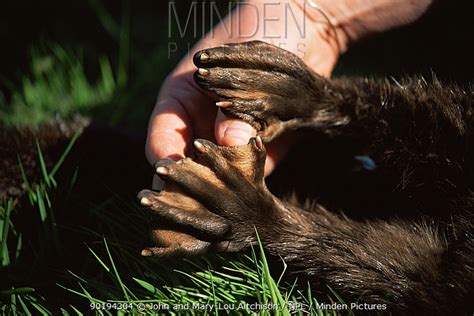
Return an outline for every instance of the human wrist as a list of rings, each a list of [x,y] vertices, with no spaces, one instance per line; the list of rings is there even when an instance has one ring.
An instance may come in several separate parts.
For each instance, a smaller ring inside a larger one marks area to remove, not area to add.
[[[321,12],[313,12],[309,13],[309,11],[314,11],[307,7],[306,8],[306,14],[309,19],[309,25],[310,33],[305,41],[305,54],[302,58],[305,63],[313,70],[320,75],[329,78],[341,54],[346,50],[346,46],[344,38],[340,32],[331,25],[328,22]],[[317,17],[313,20],[310,20],[314,17]]]
[[[393,28],[411,23],[418,19],[428,8],[433,0],[420,0],[416,1],[404,0],[395,1],[391,0],[313,0],[331,18],[334,26],[338,31],[346,46],[348,46],[374,34],[383,32]]]

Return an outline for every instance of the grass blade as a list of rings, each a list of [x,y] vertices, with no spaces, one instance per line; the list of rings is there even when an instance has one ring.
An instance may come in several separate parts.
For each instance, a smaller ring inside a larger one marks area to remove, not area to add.
[[[82,131],[77,131],[71,139],[67,147],[66,148],[63,152],[61,156],[53,167],[50,173],[48,178],[53,178],[63,163],[76,141],[79,137],[81,135]]]
[[[43,179],[48,187],[50,187],[51,184],[49,174],[48,174],[46,165],[38,139],[36,139],[36,144],[40,166],[41,172],[43,176]]]
[[[97,260],[103,267],[107,272],[110,272],[110,269],[100,258],[91,248],[87,246],[87,247],[89,250]]]
[[[47,217],[47,213],[45,205],[42,194],[40,191],[40,186],[37,186],[36,189],[36,195],[38,203],[38,210],[39,208],[41,222],[44,223]]]
[[[10,259],[7,242],[9,234],[11,222],[10,217],[13,207],[13,203],[11,199],[7,201],[5,206],[0,207],[0,227],[1,231],[0,250],[0,261],[2,266],[8,266],[10,263]]]
[[[112,256],[107,242],[105,238],[105,236],[103,239],[109,259],[112,265],[116,279],[120,286],[124,295],[127,300],[130,300],[125,284],[123,283],[121,278],[116,267]]]

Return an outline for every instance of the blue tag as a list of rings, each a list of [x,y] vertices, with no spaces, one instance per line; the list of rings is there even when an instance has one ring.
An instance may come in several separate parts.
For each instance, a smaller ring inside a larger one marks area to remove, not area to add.
[[[370,171],[372,171],[377,168],[377,166],[375,162],[370,157],[363,155],[357,155],[359,156],[354,156],[354,159],[358,161],[361,165],[363,169]]]

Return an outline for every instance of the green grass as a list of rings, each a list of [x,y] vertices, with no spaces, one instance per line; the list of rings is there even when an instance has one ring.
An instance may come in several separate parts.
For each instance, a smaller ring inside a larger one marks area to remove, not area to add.
[[[31,74],[23,79],[20,87],[12,88],[11,101],[8,105],[4,99],[0,99],[0,122],[6,125],[37,125],[57,116],[67,118],[76,113],[86,112],[111,101],[116,91],[117,84],[109,61],[106,57],[102,57],[98,60],[99,70],[99,78],[94,84],[87,78],[81,58],[58,45],[54,45],[50,48],[41,50],[36,49],[31,52]]]
[[[278,309],[265,311],[261,314],[266,315],[277,313],[281,315],[289,315],[292,307],[298,302],[310,309],[307,298],[292,288],[279,287],[271,275],[267,273],[268,267],[264,262],[264,254],[257,255],[253,251],[251,256],[243,255],[234,260],[229,261],[222,257],[215,257],[211,259],[213,263],[206,259],[184,260],[178,263],[182,268],[169,271],[174,274],[175,281],[170,283],[163,280],[163,270],[170,270],[169,266],[163,266],[158,262],[134,258],[128,258],[132,260],[140,260],[139,269],[146,272],[141,276],[121,275],[117,269],[108,242],[104,239],[103,246],[106,250],[106,256],[102,258],[93,250],[89,248],[98,265],[114,284],[115,288],[106,287],[90,278],[70,272],[71,276],[78,283],[75,287],[59,285],[66,290],[89,301],[91,307],[113,306],[114,303],[132,310],[147,308],[151,311],[158,306],[163,310],[201,315],[204,309],[209,314],[235,313],[252,314],[249,302],[263,304],[278,303]],[[213,310],[209,308],[197,309],[196,306],[214,306]],[[220,266],[217,270],[212,267],[216,265]],[[116,254],[117,258],[125,254]]]
[[[87,77],[82,58],[58,45],[52,45],[49,49],[34,49],[31,54],[31,74],[22,79],[20,87],[12,87],[11,100],[8,104],[4,98],[0,98],[0,122],[7,125],[37,125],[57,116],[67,118],[76,113],[88,113],[98,107],[111,101],[117,89],[118,84],[109,61],[105,56],[98,59],[99,76],[94,84]]]

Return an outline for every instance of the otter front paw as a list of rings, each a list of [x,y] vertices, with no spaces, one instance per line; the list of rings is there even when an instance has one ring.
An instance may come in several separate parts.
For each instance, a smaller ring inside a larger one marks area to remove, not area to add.
[[[199,68],[195,74],[195,81],[202,88],[216,95],[219,101],[215,104],[220,107],[225,114],[242,119],[255,127],[266,143],[287,130],[298,128],[310,120],[317,108],[315,104],[321,98],[326,80],[317,75],[306,66],[302,60],[292,53],[275,46],[258,41],[224,45],[220,47],[202,50],[194,55],[194,63]]]
[[[152,230],[152,239],[160,246],[145,249],[143,254],[160,256],[175,255],[193,255],[205,253],[209,250],[230,251],[237,251],[248,246],[255,241],[255,228],[261,232],[268,228],[268,221],[277,222],[280,214],[276,200],[266,188],[263,176],[263,169],[265,158],[265,149],[261,139],[257,137],[250,140],[249,145],[233,147],[220,147],[206,140],[198,140],[194,142],[195,160],[188,158],[175,162],[168,160],[158,162],[157,173],[167,184],[168,188],[160,193],[144,190],[139,195],[142,204],[156,217],[162,222],[161,227]]]

